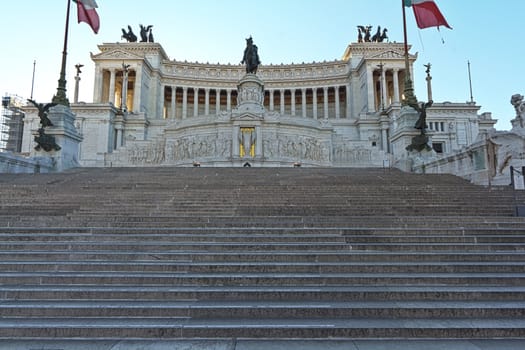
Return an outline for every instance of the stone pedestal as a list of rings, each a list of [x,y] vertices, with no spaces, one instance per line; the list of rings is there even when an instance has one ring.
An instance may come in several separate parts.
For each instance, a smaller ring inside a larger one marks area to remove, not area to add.
[[[231,120],[233,123],[233,147],[232,158],[234,162],[236,161],[245,164],[247,162],[262,161],[262,143],[261,126],[264,119],[265,109],[263,105],[264,101],[264,84],[255,74],[247,73],[239,82],[237,93],[237,106],[232,111]]]
[[[263,105],[264,101],[264,83],[254,74],[248,73],[239,82],[237,93],[237,100],[238,104],[232,113],[237,114],[249,113],[257,115],[261,115],[266,111]]]
[[[56,143],[60,149],[54,149],[47,151],[41,149],[37,150],[33,148],[30,156],[44,158],[51,158],[52,163],[55,171],[61,171],[79,166],[78,160],[79,146],[83,138],[78,132],[74,125],[75,117],[69,108],[62,105],[58,105],[50,109],[48,116],[54,126],[46,127],[44,131],[46,135],[54,137]],[[38,136],[39,132],[35,129],[32,136]]]
[[[393,122],[391,138],[392,149],[393,153],[396,157],[394,160],[394,166],[404,171],[410,172],[415,159],[421,157],[421,152],[413,147],[415,141],[421,143],[421,131],[415,128],[415,125],[419,117],[418,111],[409,106],[402,106],[399,117]],[[428,153],[428,149],[420,149],[426,154]]]

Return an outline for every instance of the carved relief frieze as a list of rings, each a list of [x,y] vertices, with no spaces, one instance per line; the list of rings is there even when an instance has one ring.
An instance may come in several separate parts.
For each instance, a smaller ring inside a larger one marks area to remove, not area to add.
[[[134,165],[155,165],[163,163],[165,158],[165,142],[161,140],[144,143],[132,143],[127,149],[127,153],[128,163]]]
[[[387,50],[389,51],[384,51],[378,54],[372,56],[369,58],[380,59],[395,59],[399,60],[400,59],[404,59],[404,55],[403,52],[396,51],[392,50]]]
[[[369,164],[372,160],[372,151],[363,144],[358,144],[350,142],[342,142],[334,144],[333,151],[333,161],[337,163],[356,164],[354,165],[363,164]]]
[[[292,161],[300,160],[321,163],[330,161],[330,145],[328,141],[322,140],[314,137],[290,135],[277,135],[277,138],[265,138],[263,141],[263,150],[264,156],[268,159],[286,159]]]
[[[193,161],[206,158],[209,159],[217,159],[224,160],[231,157],[232,148],[231,134],[222,133],[218,135],[214,134],[209,135],[189,136],[183,137],[172,140],[168,140],[166,143],[166,163],[170,164],[183,161]]]

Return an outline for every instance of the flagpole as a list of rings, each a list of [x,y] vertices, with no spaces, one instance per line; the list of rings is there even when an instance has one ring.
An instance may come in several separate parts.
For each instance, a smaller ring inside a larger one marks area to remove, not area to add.
[[[52,101],[55,103],[63,105],[69,108],[69,102],[66,95],[66,70],[67,50],[68,38],[69,24],[70,10],[71,0],[67,0],[67,9],[65,29],[64,38],[64,45],[62,55],[62,61],[61,68],[60,77],[58,81],[58,85],[57,92]]]
[[[470,94],[470,102],[473,103],[474,103],[473,95],[472,84],[471,69],[470,62],[468,59],[468,74],[469,78]]]
[[[417,104],[417,99],[414,93],[413,83],[411,78],[409,58],[408,45],[407,28],[406,21],[405,0],[401,0],[402,4],[403,22],[404,37],[404,41],[405,71],[405,81],[404,94],[404,98],[402,102],[403,105],[412,105]]]

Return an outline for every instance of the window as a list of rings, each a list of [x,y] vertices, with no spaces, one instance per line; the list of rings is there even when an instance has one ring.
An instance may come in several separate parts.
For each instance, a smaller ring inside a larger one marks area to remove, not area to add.
[[[435,152],[439,154],[443,153],[444,149],[444,144],[441,142],[435,142],[431,144]]]

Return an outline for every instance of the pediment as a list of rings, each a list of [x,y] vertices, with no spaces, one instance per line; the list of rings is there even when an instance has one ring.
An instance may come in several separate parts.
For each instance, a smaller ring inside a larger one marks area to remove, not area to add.
[[[92,54],[91,56],[93,60],[141,60],[144,58],[141,56],[139,56],[129,52],[130,51],[125,51],[120,49],[117,49],[113,50],[107,51],[94,55]]]
[[[404,59],[404,53],[398,51],[392,50],[386,50],[388,51],[383,51],[377,54],[370,57],[370,58],[375,59]]]
[[[261,121],[264,119],[262,115],[260,115],[248,112],[243,112],[245,113],[234,115],[236,114],[232,115],[231,120],[240,121]]]

